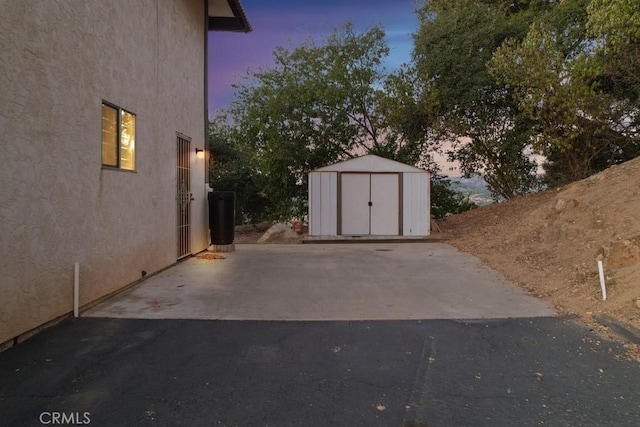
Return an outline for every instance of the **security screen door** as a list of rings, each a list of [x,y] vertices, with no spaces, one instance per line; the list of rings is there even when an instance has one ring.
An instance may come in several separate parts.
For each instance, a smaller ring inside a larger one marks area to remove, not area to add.
[[[341,173],[341,234],[348,236],[377,235],[399,235],[399,174],[391,173]]]
[[[179,259],[191,254],[191,234],[190,226],[191,214],[190,205],[193,198],[190,188],[190,140],[183,136],[178,135],[177,140],[177,240],[177,258]]]

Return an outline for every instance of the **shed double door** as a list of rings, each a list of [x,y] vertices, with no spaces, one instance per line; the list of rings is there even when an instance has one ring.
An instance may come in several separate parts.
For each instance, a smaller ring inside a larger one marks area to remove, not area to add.
[[[400,223],[399,219],[400,207],[400,175],[396,173],[341,173],[341,207],[340,211],[341,227],[341,234],[349,236],[376,235],[382,236],[387,235],[400,235]]]

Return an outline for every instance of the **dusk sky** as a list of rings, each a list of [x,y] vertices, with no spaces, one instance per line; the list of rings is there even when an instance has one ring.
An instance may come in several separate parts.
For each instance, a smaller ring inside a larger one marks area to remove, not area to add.
[[[297,0],[241,0],[253,31],[249,33],[209,32],[209,66],[208,71],[209,93],[209,115],[214,117],[216,110],[228,106],[233,97],[231,84],[240,80],[246,73],[247,69],[256,70],[260,67],[272,67],[272,53],[278,45],[289,49],[310,37],[316,39],[349,21],[354,24],[356,30],[364,30],[378,24],[383,25],[391,52],[385,65],[390,71],[409,60],[412,47],[412,34],[417,30],[417,20],[414,13],[415,5],[414,0],[327,0],[320,2],[304,2]]]

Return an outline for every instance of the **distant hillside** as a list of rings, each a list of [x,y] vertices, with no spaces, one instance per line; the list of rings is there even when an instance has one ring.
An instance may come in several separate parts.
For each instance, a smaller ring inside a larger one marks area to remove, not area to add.
[[[462,177],[450,177],[451,185],[452,189],[468,197],[474,203],[479,206],[483,206],[494,203],[495,201],[492,197],[490,191],[488,190],[486,181],[481,177],[464,178]]]

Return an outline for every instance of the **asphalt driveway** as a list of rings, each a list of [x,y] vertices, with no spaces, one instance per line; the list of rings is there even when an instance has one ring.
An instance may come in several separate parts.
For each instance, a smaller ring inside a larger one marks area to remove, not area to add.
[[[265,245],[239,245],[236,252],[225,254],[226,259],[212,260],[191,258],[143,282],[134,288],[118,295],[82,315],[98,317],[164,319],[283,320],[387,320],[410,319],[466,319],[553,316],[555,311],[545,302],[527,295],[519,288],[507,282],[472,256],[443,243],[404,243],[398,244],[369,243],[365,244]]]
[[[640,365],[626,360],[619,345],[602,341],[576,320],[549,317],[474,321],[445,320],[290,322],[72,318],[19,345],[0,354],[0,425],[12,427],[50,425],[53,414],[65,414],[92,426],[394,426],[403,427],[598,426],[637,427],[640,420]]]

